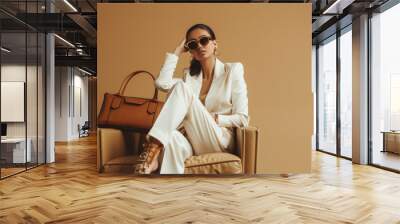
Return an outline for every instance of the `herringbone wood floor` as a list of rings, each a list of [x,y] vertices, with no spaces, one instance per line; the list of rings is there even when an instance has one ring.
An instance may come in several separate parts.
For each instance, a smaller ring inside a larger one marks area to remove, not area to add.
[[[96,171],[96,154],[95,137],[65,144],[58,144],[56,148],[57,163],[40,167],[7,179],[0,181],[0,223],[173,223],[374,223],[400,223],[400,175],[375,168],[366,166],[352,165],[350,161],[340,159],[318,152],[313,152],[313,169],[311,174],[298,174],[285,178],[274,175],[259,177],[163,177],[151,178],[119,175],[99,175]]]

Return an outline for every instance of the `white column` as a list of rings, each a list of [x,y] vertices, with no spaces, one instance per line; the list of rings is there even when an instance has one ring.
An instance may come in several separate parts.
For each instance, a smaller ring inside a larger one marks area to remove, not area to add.
[[[55,161],[55,147],[54,143],[55,127],[55,69],[54,71],[55,65],[55,55],[54,50],[55,46],[54,39],[54,35],[50,33],[46,37],[46,58],[47,64],[46,71],[47,75],[46,78],[47,90],[46,94],[47,100],[46,98],[47,103],[46,112],[47,117],[46,118],[46,141],[47,145],[46,152],[46,163],[51,163]]]
[[[55,147],[54,143],[55,127],[55,45],[54,34],[50,33],[46,35],[46,163],[50,163],[55,162]],[[46,12],[54,12],[54,6],[50,1],[46,1]]]
[[[353,97],[352,106],[352,159],[354,163],[363,164],[368,164],[368,15],[365,14],[353,20],[352,28],[353,33],[352,36],[353,56],[352,60],[353,64],[352,69],[353,69],[352,90]]]

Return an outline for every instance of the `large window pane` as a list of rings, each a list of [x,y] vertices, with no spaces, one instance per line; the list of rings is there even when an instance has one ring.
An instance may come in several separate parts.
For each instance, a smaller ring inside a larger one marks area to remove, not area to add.
[[[341,131],[341,155],[347,157],[352,158],[352,34],[351,29],[345,33],[341,35],[340,40],[340,109]]]
[[[335,37],[332,37],[331,40],[321,44],[318,49],[318,149],[332,153],[336,153],[336,42]]]
[[[372,19],[372,70],[371,85],[372,97],[371,101],[372,109],[371,113],[372,119],[371,131],[372,133],[372,163],[393,169],[400,170],[400,137],[400,62],[399,64],[400,52],[400,31],[397,26],[400,22],[400,5],[397,5],[392,8],[380,14],[374,15]]]

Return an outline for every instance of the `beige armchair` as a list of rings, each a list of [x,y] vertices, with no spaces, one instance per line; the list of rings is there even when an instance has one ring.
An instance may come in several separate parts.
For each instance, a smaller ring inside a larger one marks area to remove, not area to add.
[[[190,157],[185,162],[185,174],[254,174],[256,167],[257,150],[258,144],[258,136],[259,130],[254,127],[247,127],[245,128],[236,128],[236,141],[237,149],[235,154],[225,153],[211,153]],[[135,163],[138,155],[142,150],[141,146],[144,141],[144,135],[138,133],[123,131],[117,129],[103,128],[99,128],[97,134],[98,135],[97,154],[97,165],[99,173],[106,172],[133,172]]]

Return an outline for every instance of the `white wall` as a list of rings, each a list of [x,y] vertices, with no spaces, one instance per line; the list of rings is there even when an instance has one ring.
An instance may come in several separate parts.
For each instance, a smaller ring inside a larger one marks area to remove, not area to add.
[[[85,121],[88,121],[88,79],[85,75],[85,77],[81,76],[82,73],[79,73],[79,75],[75,75],[77,70],[74,70],[75,73],[74,78],[74,90],[73,94],[76,94],[73,96],[74,102],[74,107],[72,111],[73,116],[71,128],[72,126],[72,128],[71,132],[72,136],[76,137],[79,135],[78,130],[77,128],[78,124],[83,125]]]
[[[1,65],[1,81],[13,81],[26,82],[25,78],[26,74],[26,69],[25,65],[12,64],[7,65]],[[7,137],[25,137],[25,122],[7,122]],[[34,101],[28,98],[36,98],[36,89],[28,88],[27,99],[28,103]],[[36,74],[36,67],[32,66],[27,66],[27,75],[33,74],[37,75]],[[36,114],[27,113],[28,122],[35,121],[36,123]],[[28,77],[30,84],[36,85],[36,83],[31,83],[33,78]],[[29,90],[35,91],[31,93]],[[33,126],[28,124],[28,127]],[[7,108],[1,108],[3,110]],[[31,117],[32,114],[35,117]],[[28,130],[28,138],[29,136],[29,132]],[[36,109],[36,104],[35,107]]]
[[[55,141],[67,141],[79,138],[78,128],[78,124],[83,125],[88,119],[88,78],[85,76],[77,69],[70,67],[56,67],[55,100]],[[81,112],[80,114],[79,106],[81,106]]]
[[[70,81],[70,77],[68,71],[70,70],[66,67],[56,67],[55,70],[55,141],[68,141],[68,123],[69,111],[68,112],[69,105],[68,101],[69,99],[68,93],[70,91],[68,90]]]
[[[21,65],[16,64],[12,65],[2,65],[1,68],[1,81],[18,81],[25,82],[25,65]],[[23,122],[9,122],[11,123],[7,123],[7,137],[25,137],[25,123]],[[28,67],[28,70],[32,69],[32,67]],[[1,108],[1,110],[5,109],[6,108]]]

